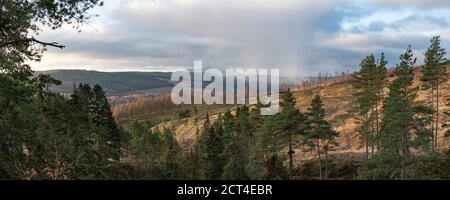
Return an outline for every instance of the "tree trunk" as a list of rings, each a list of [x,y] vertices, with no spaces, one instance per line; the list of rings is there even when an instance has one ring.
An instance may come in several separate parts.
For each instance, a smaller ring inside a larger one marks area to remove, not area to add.
[[[402,156],[401,161],[401,175],[400,179],[403,180],[404,180],[404,167],[405,161],[404,160],[404,156]]]
[[[323,178],[322,173],[321,158],[320,145],[320,144],[319,140],[317,140],[317,150],[318,156],[319,172],[320,180],[324,179]]]
[[[374,110],[372,106],[371,111],[371,135],[372,137],[370,142],[371,146],[371,154],[373,157],[374,153],[374,138],[375,130],[374,123],[375,125],[374,120]]]
[[[344,121],[344,125],[343,130],[344,128],[344,133],[346,140],[346,148],[347,150],[351,150],[351,140],[350,135],[347,130],[346,127],[346,125]]]
[[[325,151],[324,149],[325,157],[325,170],[324,177],[325,175],[325,180],[328,180],[328,146],[329,145],[325,146]]]
[[[378,107],[378,103],[377,101],[375,109],[376,119],[376,137],[378,137],[379,133],[379,128],[380,130],[379,125],[380,127],[379,122],[379,114]],[[379,141],[377,138],[376,143],[376,147],[378,151],[379,145]],[[383,96],[380,97],[383,98]]]
[[[368,161],[369,157],[369,136],[366,131],[367,131],[369,127],[368,128],[369,124],[365,122],[364,123],[364,128],[365,134],[364,132],[365,136],[364,134],[365,145],[366,155],[365,154],[366,158],[366,161]],[[365,113],[365,120],[369,120],[368,113]]]
[[[436,88],[436,116],[435,127],[435,131],[434,135],[435,139],[434,149],[437,149],[438,137],[439,121],[439,75],[438,73],[438,78]],[[438,70],[436,71],[439,71],[439,67]]]
[[[432,140],[432,152],[434,152],[435,148],[435,140],[436,140],[434,132],[435,132],[434,129],[434,123],[431,123]],[[434,89],[432,85],[431,92],[431,104],[435,103],[434,102]]]
[[[289,163],[288,174],[290,178],[292,176],[293,164],[293,157],[294,151],[292,149],[292,144],[293,143],[289,142],[289,153],[288,151],[289,159]]]
[[[409,147],[409,134],[408,129],[406,123],[404,126],[405,147],[405,153],[406,159],[409,159],[409,152],[410,154]]]
[[[365,158],[366,156],[366,161],[368,161],[369,157],[369,143],[367,138],[365,138],[365,147],[366,151]]]

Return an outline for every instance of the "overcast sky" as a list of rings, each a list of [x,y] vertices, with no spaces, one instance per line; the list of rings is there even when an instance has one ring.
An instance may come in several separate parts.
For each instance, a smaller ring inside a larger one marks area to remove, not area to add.
[[[107,71],[169,71],[184,67],[192,66],[194,60],[203,60],[205,67],[229,68],[234,67],[247,67],[280,68],[280,73],[286,75],[311,75],[321,72],[335,72],[358,69],[359,62],[364,55],[374,53],[378,56],[382,51],[386,53],[391,66],[396,66],[398,56],[411,43],[420,62],[423,62],[423,53],[431,36],[438,34],[442,37],[444,47],[450,49],[450,0],[271,0],[106,0],[104,6],[97,8],[90,13],[100,15],[81,27],[81,34],[67,26],[57,31],[44,31],[37,37],[41,39],[66,44],[65,50],[51,49],[44,55],[42,62],[32,64],[34,70],[63,69],[85,69]]]

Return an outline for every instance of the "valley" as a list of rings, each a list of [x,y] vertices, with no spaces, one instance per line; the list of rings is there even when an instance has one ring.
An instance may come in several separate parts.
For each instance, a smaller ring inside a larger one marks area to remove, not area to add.
[[[338,131],[340,134],[336,141],[339,144],[330,149],[330,157],[345,165],[363,160],[365,152],[363,140],[357,130],[361,126],[358,120],[354,105],[354,91],[351,84],[352,77],[349,75],[314,83],[291,85],[290,87],[294,94],[297,100],[296,107],[304,113],[316,94],[320,94],[323,98],[324,108],[326,111],[326,120],[330,122],[334,130]],[[154,126],[153,129],[157,129],[161,132],[166,128],[173,127],[176,139],[184,151],[188,151],[193,148],[196,142],[196,137],[197,131],[203,129],[207,113],[212,123],[218,119],[228,109],[235,113],[236,106],[225,106],[217,105],[213,106],[201,105],[197,107],[197,115],[192,112],[190,116],[184,118],[176,116],[177,110],[172,110],[161,112],[145,113],[134,116],[134,119],[139,121],[152,120],[164,116],[168,119]],[[309,163],[317,158],[315,152],[305,148],[295,149],[294,160],[300,172],[305,164]],[[445,100],[450,98],[450,83],[448,80],[442,87],[440,101],[441,107],[443,111],[450,109],[449,107],[445,105]],[[450,146],[450,140],[444,137],[445,130],[441,129],[438,135],[437,150],[444,150]],[[424,90],[419,90],[415,102],[433,105],[428,91]],[[421,66],[414,67],[414,75],[413,87],[419,87],[420,83],[419,79]],[[140,104],[130,105],[129,109],[145,107],[145,101]],[[388,82],[390,82],[394,79],[392,70],[389,70]],[[114,112],[120,122],[121,121],[120,112]],[[442,122],[450,120],[449,118],[442,115]],[[193,106],[187,105],[183,109],[188,109],[193,110]],[[114,111],[122,105],[118,104],[113,107]],[[385,93],[388,94],[389,90],[385,88]],[[287,149],[283,152],[287,155]]]

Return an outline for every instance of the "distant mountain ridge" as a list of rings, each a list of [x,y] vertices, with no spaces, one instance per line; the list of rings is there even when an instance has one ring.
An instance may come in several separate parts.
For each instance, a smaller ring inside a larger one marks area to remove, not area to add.
[[[51,89],[56,92],[65,93],[72,93],[74,84],[85,83],[93,85],[98,84],[103,87],[108,96],[122,96],[136,93],[141,94],[157,94],[169,91],[177,83],[171,81],[171,72],[139,72],[135,71],[125,72],[106,72],[87,70],[67,69],[69,70],[56,69],[58,70],[39,71],[35,72],[37,74],[41,73],[50,75],[56,79],[62,81],[62,85],[52,87]],[[302,81],[310,80],[314,80],[317,78],[309,77],[280,77],[280,84],[296,85]],[[209,82],[205,81],[203,85],[206,86]],[[191,76],[193,78],[192,73]]]
[[[47,71],[37,71],[36,74],[42,73],[50,75],[54,78],[62,81],[62,85],[53,87],[52,90],[57,92],[66,93],[72,92],[74,84],[87,83],[92,85],[97,84],[101,85],[104,89],[107,95],[125,95],[133,92],[151,90],[171,87],[175,84],[170,81],[171,73],[169,72],[105,72],[85,70],[51,70]]]

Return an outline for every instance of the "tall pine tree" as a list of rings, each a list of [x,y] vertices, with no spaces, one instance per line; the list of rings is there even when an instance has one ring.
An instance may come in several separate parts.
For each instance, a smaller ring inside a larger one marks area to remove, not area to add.
[[[389,95],[384,104],[383,110],[384,114],[379,138],[380,140],[380,148],[373,160],[369,162],[367,171],[363,173],[369,178],[405,179],[406,175],[406,164],[408,163],[412,149],[421,150],[426,147],[431,137],[431,132],[425,128],[430,121],[430,117],[432,110],[419,104],[417,106],[414,102],[416,95],[416,89],[412,87],[414,75],[413,70],[416,60],[413,56],[411,47],[409,47],[404,54],[400,55],[400,62],[395,69],[395,80],[389,86]]]
[[[370,55],[361,60],[360,66],[361,68],[359,72],[355,73],[352,80],[352,85],[355,91],[354,93],[355,99],[355,104],[357,108],[358,112],[359,120],[362,124],[359,130],[359,132],[363,139],[365,144],[366,156],[367,161],[369,154],[369,147],[373,140],[373,132],[370,127],[372,119],[370,116],[370,112],[375,102],[376,97],[373,91],[373,85],[374,75],[376,71],[376,64],[374,56]]]
[[[249,161],[248,160],[250,156],[249,140],[250,128],[249,113],[245,106],[243,107],[236,107],[236,116],[233,117],[229,111],[224,114],[224,144],[225,157],[227,161],[224,167],[224,171],[222,175],[222,179],[231,180],[244,180],[249,178],[247,171]]]
[[[330,149],[333,145],[337,145],[335,139],[339,136],[338,132],[334,131],[329,122],[325,120],[325,110],[320,96],[316,95],[312,101],[310,106],[307,110],[306,117],[307,115],[307,129],[308,133],[305,137],[306,141],[315,148],[318,156],[319,169],[320,179],[328,180],[328,153]],[[324,161],[324,173],[322,167],[322,159],[321,157],[323,151],[325,157]]]
[[[423,83],[423,89],[431,89],[431,99],[435,101],[435,123],[433,126],[434,132],[433,136],[432,145],[433,151],[437,146],[437,136],[439,128],[439,117],[440,85],[446,81],[447,77],[447,66],[445,65],[447,60],[444,57],[446,53],[445,49],[441,47],[440,41],[440,36],[434,36],[430,41],[430,45],[426,52],[424,53],[425,57],[425,64],[421,71],[422,74],[420,78]]]
[[[116,123],[114,118],[109,104],[104,91],[101,86],[96,84],[93,89],[93,108],[92,119],[93,123],[99,127],[99,132],[98,134],[101,141],[98,143],[102,144],[100,151],[104,154],[105,159],[109,159],[113,160],[118,161],[120,156],[120,136],[119,129]]]
[[[300,137],[306,133],[304,133],[305,121],[305,117],[296,107],[296,99],[293,93],[289,89],[281,96],[281,106],[282,110],[277,116],[277,123],[278,131],[277,135],[284,141],[288,148],[288,158],[289,156],[288,172],[289,176],[292,176],[293,166],[293,160],[294,148],[298,145],[301,140]]]

